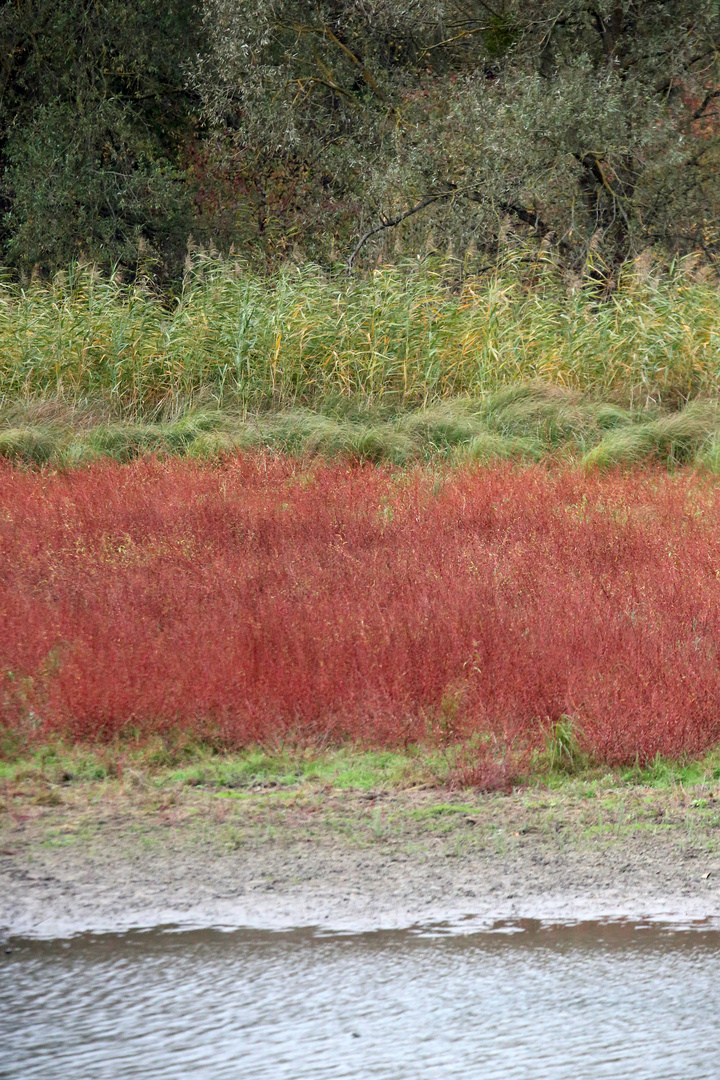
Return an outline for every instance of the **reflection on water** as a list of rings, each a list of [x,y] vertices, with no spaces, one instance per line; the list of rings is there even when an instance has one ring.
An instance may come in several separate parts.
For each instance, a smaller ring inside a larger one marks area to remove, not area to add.
[[[12,942],[12,951],[0,956],[0,1076],[6,1080],[86,1080],[243,1078],[428,1080],[433,1078],[594,1080],[598,1078],[717,1078],[720,1074],[720,932],[709,928],[684,930],[616,923],[553,927],[526,922],[475,934],[384,932],[353,935],[324,935],[312,932],[149,932],[81,937],[55,942]]]

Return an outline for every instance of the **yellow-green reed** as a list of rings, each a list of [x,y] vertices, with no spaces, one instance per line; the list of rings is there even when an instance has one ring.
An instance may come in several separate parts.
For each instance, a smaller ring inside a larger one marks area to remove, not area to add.
[[[696,279],[689,263],[658,279],[628,270],[607,300],[587,288],[569,289],[551,266],[511,267],[449,287],[446,267],[386,268],[357,279],[330,276],[315,268],[289,268],[269,279],[255,275],[240,264],[205,261],[187,276],[181,296],[171,301],[140,285],[125,285],[80,267],[48,284],[0,285],[0,403],[51,397],[75,403],[95,399],[110,401],[127,417],[200,399],[241,402],[249,407],[310,405],[327,396],[357,395],[374,401],[420,404],[457,395],[482,395],[501,386],[538,379],[638,406],[646,402],[681,402],[698,394],[714,394],[720,386],[720,292],[715,284]]]

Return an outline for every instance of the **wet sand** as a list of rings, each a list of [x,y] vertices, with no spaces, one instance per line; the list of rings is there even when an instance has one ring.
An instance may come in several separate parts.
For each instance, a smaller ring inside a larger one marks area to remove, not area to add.
[[[486,796],[430,790],[354,792],[304,788],[298,791],[255,790],[238,795],[186,788],[171,794],[149,790],[140,779],[137,784],[80,786],[59,792],[20,784],[5,792],[0,825],[0,932],[5,935],[62,936],[83,931],[112,931],[161,925],[285,928],[312,925],[338,930],[407,927],[426,923],[531,918],[549,920],[647,918],[688,921],[720,918],[720,791],[601,790],[592,798],[536,790]]]

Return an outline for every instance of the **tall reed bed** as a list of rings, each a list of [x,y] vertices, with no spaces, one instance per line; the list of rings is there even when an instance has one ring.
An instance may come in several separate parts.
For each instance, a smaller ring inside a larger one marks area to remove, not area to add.
[[[360,279],[332,278],[315,268],[287,269],[270,279],[255,276],[243,266],[206,262],[187,278],[181,295],[175,302],[82,269],[20,290],[7,284],[0,291],[0,401],[59,396],[71,403],[96,398],[112,401],[126,418],[161,407],[172,409],[199,397],[238,401],[248,406],[310,404],[327,396],[356,395],[372,400],[422,403],[457,394],[479,395],[517,381],[548,380],[565,387],[620,397],[626,403],[685,399],[701,392],[715,393],[720,385],[720,294],[714,285],[694,280],[687,267],[659,281],[627,270],[612,298],[602,301],[586,289],[568,290],[552,268],[539,263],[532,272],[508,268],[451,289],[446,268],[380,269]]]
[[[0,698],[5,734],[30,741],[58,734],[90,740],[176,731],[234,746],[294,740],[319,745],[349,740],[382,747],[414,743],[470,743],[480,755],[541,748],[555,730],[570,730],[583,751],[609,764],[701,753],[720,741],[720,606],[720,497],[713,483],[651,471],[620,475],[504,465],[443,474],[242,455],[208,467],[180,459],[145,459],[123,466],[108,461],[65,473],[31,472],[0,465]]]

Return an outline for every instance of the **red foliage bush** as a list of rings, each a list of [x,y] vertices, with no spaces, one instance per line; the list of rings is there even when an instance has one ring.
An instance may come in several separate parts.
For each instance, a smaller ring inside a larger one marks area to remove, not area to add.
[[[720,740],[720,502],[713,481],[654,473],[603,476],[511,466],[447,473],[440,481],[425,473],[395,473],[372,466],[312,464],[249,455],[208,467],[177,460],[98,465],[57,475],[0,467],[0,700],[6,728],[87,739],[108,739],[119,733],[183,731],[232,745],[293,739],[316,742],[350,739],[389,746],[430,738],[452,743],[483,732],[504,746],[541,746],[547,726],[565,713],[574,719],[583,749],[610,763],[704,751]]]

